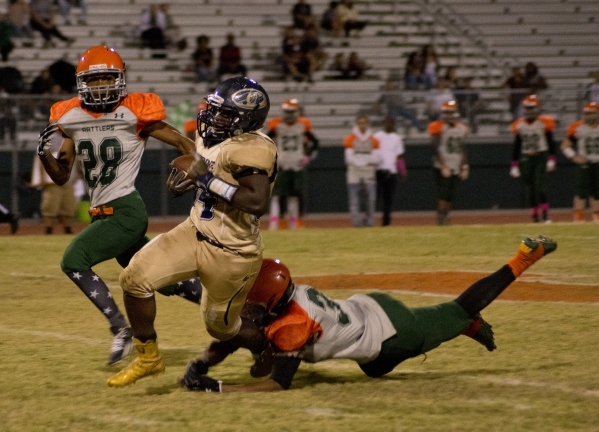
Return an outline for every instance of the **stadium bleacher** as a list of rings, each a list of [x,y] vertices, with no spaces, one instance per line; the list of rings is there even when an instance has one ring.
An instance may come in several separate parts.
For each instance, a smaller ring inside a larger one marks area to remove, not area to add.
[[[312,118],[324,145],[339,145],[357,113],[372,113],[375,125],[380,119],[371,111],[388,76],[401,77],[408,54],[428,43],[433,44],[440,57],[441,74],[447,66],[455,66],[459,76],[473,76],[473,87],[480,89],[487,108],[480,116],[479,137],[504,137],[510,120],[506,95],[501,86],[512,65],[523,65],[529,61],[535,62],[549,82],[551,92],[546,108],[560,119],[559,125],[563,128],[579,114],[578,92],[592,81],[590,74],[599,68],[596,44],[598,34],[595,19],[599,12],[597,1],[574,1],[552,0],[530,3],[511,0],[431,0],[424,2],[397,0],[356,1],[356,5],[368,24],[359,38],[334,38],[321,33],[321,42],[331,58],[338,52],[355,52],[371,66],[367,79],[348,81],[330,81],[330,72],[324,70],[315,74],[315,83],[284,81],[281,77],[281,65],[277,63],[281,51],[282,30],[291,23],[290,10],[296,0],[205,0],[201,2],[190,0],[176,0],[170,3],[170,13],[189,44],[184,51],[168,50],[166,58],[151,58],[151,53],[137,45],[134,35],[142,10],[154,2],[147,0],[88,0],[88,25],[64,25],[58,16],[60,30],[77,41],[68,48],[59,42],[58,48],[41,49],[42,41],[37,34],[32,47],[17,43],[17,47],[11,54],[10,63],[23,72],[27,82],[31,82],[40,70],[59,58],[76,63],[78,54],[94,44],[106,44],[115,47],[127,63],[127,78],[130,91],[152,91],[161,95],[167,104],[174,105],[189,99],[193,106],[210,89],[208,84],[194,82],[186,72],[196,35],[207,34],[216,55],[228,32],[234,33],[250,75],[263,83],[268,90],[275,108],[285,98],[298,97],[303,104],[306,114]],[[406,98],[423,119],[427,92],[406,92]],[[320,16],[328,6],[328,0],[310,0],[315,15]],[[409,138],[415,142],[427,139],[426,134],[411,129]]]

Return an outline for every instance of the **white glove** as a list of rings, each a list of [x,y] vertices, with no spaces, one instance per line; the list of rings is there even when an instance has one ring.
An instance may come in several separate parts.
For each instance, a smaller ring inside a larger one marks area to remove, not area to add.
[[[442,166],[441,170],[441,174],[444,178],[448,178],[451,177],[451,170],[450,168],[446,166]]]
[[[169,190],[173,196],[178,196],[182,195],[188,191],[195,188],[195,182],[192,180],[186,178],[186,174],[187,173],[173,169],[169,175],[167,182],[167,186]]]
[[[551,172],[555,170],[556,166],[555,157],[550,156],[547,161],[546,166],[546,168],[547,172]]]
[[[514,178],[516,178],[520,177],[520,171],[518,166],[516,165],[514,166],[512,166],[510,170],[510,176]]]
[[[41,131],[39,135],[38,142],[37,153],[40,158],[46,158],[50,153],[50,149],[52,145],[53,137],[54,133],[59,129],[58,125],[56,121],[50,123]]]

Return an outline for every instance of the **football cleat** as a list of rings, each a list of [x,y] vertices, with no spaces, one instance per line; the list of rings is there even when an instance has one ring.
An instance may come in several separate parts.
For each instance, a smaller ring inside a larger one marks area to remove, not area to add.
[[[129,356],[133,349],[133,341],[132,343],[133,333],[131,327],[124,327],[119,330],[115,332],[113,330],[114,336],[113,341],[111,347],[110,353],[107,361],[107,365],[112,365],[117,363]]]
[[[158,375],[165,371],[165,365],[158,349],[157,342],[151,340],[144,343],[134,338],[133,340],[138,357],[122,370],[108,379],[107,384],[112,387],[121,387],[133,384],[138,380],[145,377]]]
[[[534,259],[535,261],[539,259],[543,256],[555,251],[557,247],[557,243],[553,240],[543,236],[539,235],[536,239],[526,238],[522,241],[518,250]]]

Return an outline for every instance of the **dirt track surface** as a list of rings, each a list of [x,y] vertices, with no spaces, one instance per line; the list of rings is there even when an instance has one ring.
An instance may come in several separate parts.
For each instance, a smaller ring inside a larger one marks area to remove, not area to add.
[[[297,283],[308,284],[323,289],[396,290],[458,295],[475,281],[487,275],[483,273],[461,272],[432,272],[422,273],[371,274],[307,277],[296,278]],[[533,274],[525,274],[500,296],[500,300],[584,302],[599,303],[599,287],[542,283],[533,279],[540,279]],[[456,225],[483,224],[530,223],[530,215],[524,211],[505,212],[475,211],[473,212],[455,212],[452,216],[452,223]],[[305,228],[338,228],[351,227],[349,215],[325,215],[321,217],[310,215],[305,221]],[[406,213],[392,216],[392,225],[401,226],[434,225],[436,221],[434,213],[430,212]],[[168,231],[182,221],[186,216],[165,218],[151,218],[148,232],[156,233]],[[26,220],[22,222],[19,230],[16,235],[39,235],[44,233],[44,228],[40,223]],[[567,210],[553,211],[551,217],[554,222],[571,222],[571,211]],[[10,235],[8,224],[0,224],[0,235]],[[86,225],[78,223],[72,227],[75,234],[81,231]],[[62,227],[56,227],[54,231],[58,234],[62,233]],[[380,225],[380,219],[376,219],[376,226]],[[261,229],[267,229],[267,225],[263,224]]]

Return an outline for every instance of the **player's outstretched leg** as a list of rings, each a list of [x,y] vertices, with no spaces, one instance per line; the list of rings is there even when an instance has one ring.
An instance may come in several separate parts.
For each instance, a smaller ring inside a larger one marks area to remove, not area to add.
[[[138,380],[144,377],[151,376],[163,373],[165,369],[165,365],[158,349],[157,341],[153,340],[142,342],[136,338],[133,339],[137,354],[137,358],[121,371],[108,379],[107,384],[112,387],[121,387],[133,384]]]

